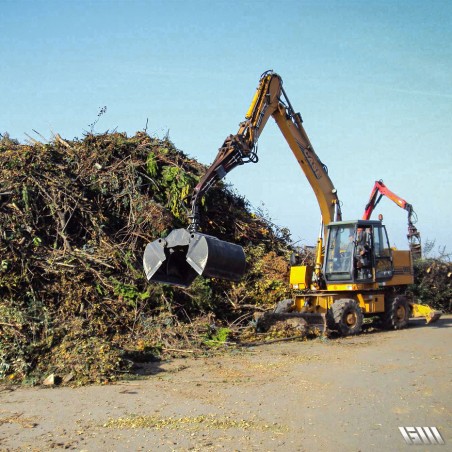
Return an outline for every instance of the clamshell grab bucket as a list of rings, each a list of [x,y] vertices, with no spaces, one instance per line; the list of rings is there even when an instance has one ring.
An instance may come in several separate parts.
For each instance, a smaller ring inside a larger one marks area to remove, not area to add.
[[[177,286],[188,287],[198,275],[215,278],[237,281],[243,276],[245,269],[245,255],[241,246],[220,240],[215,237],[189,231],[185,229],[175,229],[165,238],[158,239],[148,244],[145,250],[143,260],[144,269],[148,280]]]

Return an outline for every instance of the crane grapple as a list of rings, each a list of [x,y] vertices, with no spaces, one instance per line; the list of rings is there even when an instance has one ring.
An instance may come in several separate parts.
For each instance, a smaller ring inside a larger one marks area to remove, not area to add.
[[[188,287],[198,275],[214,278],[236,281],[240,280],[245,271],[246,262],[243,248],[239,245],[220,240],[215,237],[183,229],[175,229],[169,233],[167,237],[158,239],[148,244],[144,252],[143,263],[147,279],[151,281],[184,287]]]

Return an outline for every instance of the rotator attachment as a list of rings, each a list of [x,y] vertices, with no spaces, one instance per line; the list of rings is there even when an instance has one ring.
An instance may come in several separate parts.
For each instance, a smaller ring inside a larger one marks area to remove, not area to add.
[[[214,278],[236,281],[240,280],[245,271],[245,256],[242,246],[220,240],[215,237],[183,229],[175,229],[169,233],[167,237],[158,239],[148,244],[144,253],[143,262],[146,278],[150,281],[184,287],[188,287],[198,275]]]

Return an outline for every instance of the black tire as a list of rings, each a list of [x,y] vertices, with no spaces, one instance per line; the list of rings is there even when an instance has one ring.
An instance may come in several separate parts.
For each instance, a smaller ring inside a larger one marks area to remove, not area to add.
[[[406,297],[402,295],[395,296],[388,296],[385,301],[384,327],[387,329],[392,329],[396,330],[406,328],[408,324],[410,313],[410,309],[408,301]]]
[[[331,329],[336,329],[342,336],[354,335],[359,334],[362,330],[363,321],[364,319],[362,311],[360,307],[356,301],[352,299],[341,299],[334,302],[328,313],[328,324]]]
[[[278,314],[286,313],[290,312],[292,307],[294,303],[292,299],[284,299],[286,300],[279,301],[276,306],[273,313]]]

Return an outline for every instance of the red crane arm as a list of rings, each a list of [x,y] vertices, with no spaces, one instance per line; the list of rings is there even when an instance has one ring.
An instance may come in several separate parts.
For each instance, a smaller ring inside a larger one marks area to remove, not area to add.
[[[375,182],[375,183],[370,196],[369,201],[366,206],[364,214],[362,218],[364,220],[369,220],[376,206],[384,195],[387,197],[398,205],[402,208],[410,212],[412,211],[412,206],[408,202],[401,198],[386,187],[382,180],[380,180]]]
[[[412,253],[414,258],[421,258],[421,242],[420,233],[414,225],[416,221],[416,215],[411,204],[388,189],[381,179],[375,182],[373,189],[372,189],[370,197],[365,209],[362,219],[365,220],[369,220],[375,208],[383,196],[387,197],[399,206],[408,212],[408,231],[407,236]]]

